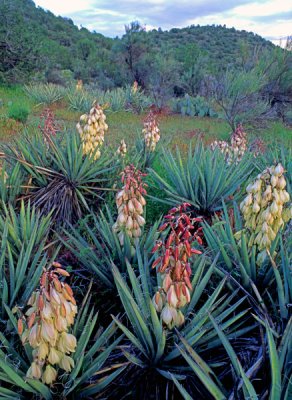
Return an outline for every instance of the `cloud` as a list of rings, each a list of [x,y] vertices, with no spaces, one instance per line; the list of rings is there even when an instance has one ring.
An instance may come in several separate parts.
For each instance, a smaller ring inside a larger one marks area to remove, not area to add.
[[[36,0],[35,3],[57,14],[71,18],[76,24],[112,37],[124,35],[124,25],[136,20],[145,25],[147,30],[160,27],[165,31],[174,27],[185,27],[192,24],[197,25],[221,25],[254,32],[266,37],[271,36],[279,37],[291,34],[292,18],[292,4],[285,0],[167,0],[145,0],[141,1],[133,0],[115,0],[111,1],[103,0]]]
[[[281,12],[276,14],[268,15],[256,16],[251,19],[254,21],[256,21],[266,23],[272,23],[276,21],[283,21],[287,20],[292,22],[292,17],[291,12]],[[292,23],[291,25],[291,32],[292,30]]]

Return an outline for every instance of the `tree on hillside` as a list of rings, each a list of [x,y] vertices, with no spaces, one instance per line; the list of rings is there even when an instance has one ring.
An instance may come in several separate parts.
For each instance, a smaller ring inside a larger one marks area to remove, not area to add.
[[[179,78],[179,65],[177,61],[172,58],[169,58],[163,55],[156,55],[153,63],[151,67],[151,73],[149,76],[149,80],[148,84],[150,92],[155,101],[155,104],[161,107],[165,106],[168,100],[173,96],[173,92],[175,85],[177,85]]]
[[[244,123],[249,123],[262,119],[270,106],[267,98],[263,98],[261,91],[267,83],[267,77],[256,68],[254,68],[249,71],[243,69],[240,71],[232,69],[228,69],[222,76],[209,82],[209,95],[211,94],[217,104],[220,108],[226,120],[234,132],[236,126],[239,122]]]
[[[135,21],[130,23],[130,25],[125,25],[125,34],[122,38],[122,50],[124,54],[124,59],[127,66],[129,70],[132,81],[137,81],[140,86],[144,87],[144,79],[140,69],[142,59],[146,56],[149,49],[148,37],[144,27],[139,23],[139,22]]]
[[[37,68],[38,64],[37,57],[39,46],[37,38],[34,34],[33,29],[25,24],[24,17],[21,12],[21,2],[16,1],[12,2],[5,0],[0,2],[0,81],[5,82],[15,82],[20,81],[28,74]]]

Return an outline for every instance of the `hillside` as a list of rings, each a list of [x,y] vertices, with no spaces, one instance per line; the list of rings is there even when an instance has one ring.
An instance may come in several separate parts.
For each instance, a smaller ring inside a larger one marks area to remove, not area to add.
[[[130,83],[135,79],[143,86],[150,86],[155,80],[156,69],[163,70],[163,58],[169,65],[168,73],[174,76],[183,73],[193,67],[195,59],[199,68],[202,63],[210,72],[215,73],[231,65],[236,67],[249,58],[255,48],[262,48],[273,49],[273,44],[259,36],[245,31],[238,31],[221,26],[193,26],[181,29],[171,29],[170,31],[154,30],[146,33],[139,24],[133,23],[123,37],[112,39],[83,28],[79,29],[70,19],[59,17],[37,6],[30,0],[0,0],[0,82],[16,83],[26,81],[31,78],[51,81],[57,83],[65,83],[68,78],[82,79],[86,82],[94,81],[106,88]]]

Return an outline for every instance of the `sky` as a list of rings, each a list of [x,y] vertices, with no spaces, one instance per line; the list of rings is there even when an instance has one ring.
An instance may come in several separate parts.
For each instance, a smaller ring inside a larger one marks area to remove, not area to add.
[[[286,0],[173,0],[114,0],[110,1],[102,0],[34,0],[35,4],[58,15],[71,18],[76,25],[85,27],[90,30],[98,32],[110,37],[122,36],[124,32],[124,25],[134,21],[139,21],[148,30],[162,28],[162,30],[168,30],[175,27],[179,28],[194,25],[225,25],[229,28],[233,27],[240,30],[252,31],[279,45],[279,38],[284,42],[286,37],[292,34],[292,0]]]

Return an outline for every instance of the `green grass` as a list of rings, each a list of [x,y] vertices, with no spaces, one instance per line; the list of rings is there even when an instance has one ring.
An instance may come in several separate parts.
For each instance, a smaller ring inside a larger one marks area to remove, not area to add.
[[[205,143],[209,143],[216,139],[219,140],[228,140],[230,133],[230,128],[224,120],[205,117],[190,117],[178,115],[168,115],[159,117],[159,122],[162,141],[173,149],[178,145],[183,152],[188,148],[190,141],[194,141],[199,138],[203,139]],[[0,87],[0,140],[5,141],[10,141],[16,134],[20,134],[24,127],[24,124],[12,120],[8,118],[8,109],[10,104],[15,102],[25,104],[31,111],[27,121],[25,127],[29,129],[38,127],[39,121],[39,116],[44,108],[44,106],[38,106],[31,101],[20,86],[15,87]],[[143,121],[145,114],[137,115],[127,112],[114,112],[106,111],[109,128],[106,139],[106,143],[116,148],[121,139],[125,139],[126,143],[133,144],[137,138],[141,133]],[[292,146],[292,129],[285,126],[280,122],[268,122],[267,127],[256,131],[252,129],[247,129],[251,142],[254,138],[259,137],[264,140],[267,144],[271,144],[276,141],[284,142],[286,146]],[[64,100],[50,106],[61,126],[65,126],[69,130],[75,130],[75,126],[81,113],[75,111],[69,110],[68,106]]]

